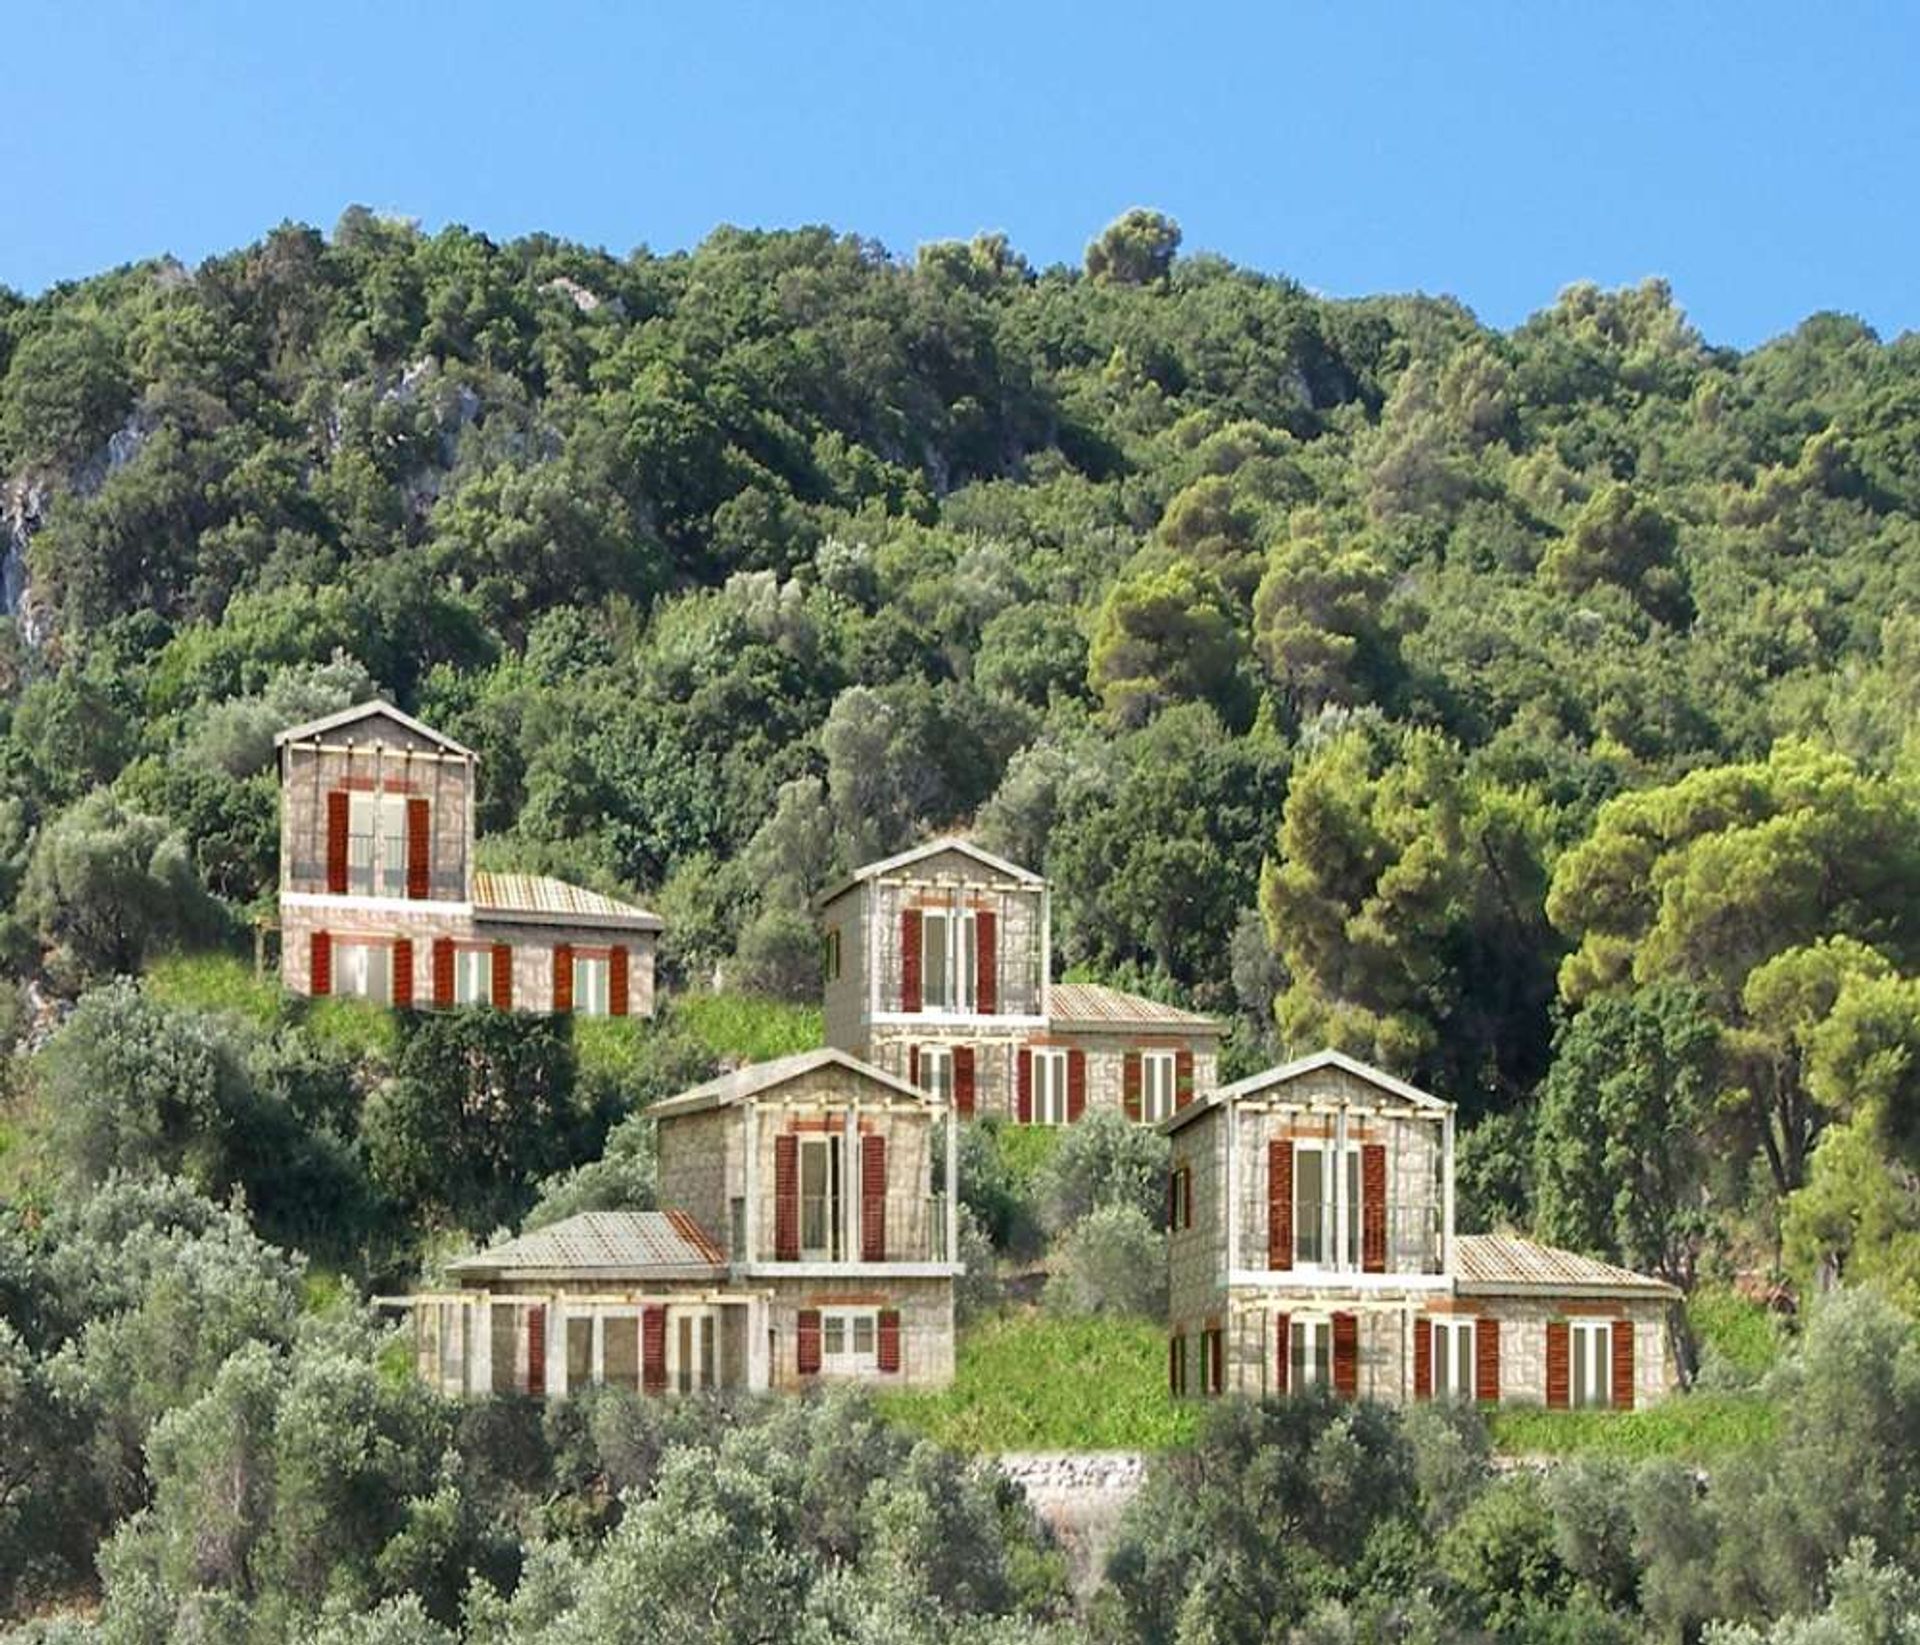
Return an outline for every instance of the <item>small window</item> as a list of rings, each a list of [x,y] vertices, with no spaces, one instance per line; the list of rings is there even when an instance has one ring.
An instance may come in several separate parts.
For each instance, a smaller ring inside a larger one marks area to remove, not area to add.
[[[1289,1390],[1299,1392],[1330,1383],[1332,1376],[1332,1347],[1331,1320],[1326,1318],[1295,1318],[1289,1324]]]
[[[1294,1158],[1295,1264],[1301,1267],[1332,1266],[1359,1267],[1362,1230],[1360,1150],[1350,1143],[1346,1152],[1343,1193],[1346,1212],[1345,1262],[1337,1262],[1340,1205],[1336,1200],[1336,1146],[1331,1143],[1302,1142],[1296,1145]]]
[[[1610,1322],[1582,1320],[1572,1322],[1569,1332],[1571,1405],[1575,1408],[1605,1408],[1611,1404],[1611,1364],[1612,1330]]]
[[[1169,1338],[1169,1381],[1171,1393],[1176,1397],[1185,1396],[1187,1389],[1186,1343],[1184,1335],[1176,1333]]]
[[[384,1004],[391,1003],[391,950],[387,943],[344,943],[335,944],[332,992],[336,995],[361,998]]]
[[[1156,1124],[1170,1117],[1174,1113],[1176,1078],[1176,1054],[1171,1051],[1148,1051],[1141,1055],[1141,1116],[1144,1123]]]
[[[839,926],[833,926],[825,932],[823,946],[824,950],[823,967],[826,982],[833,982],[840,979],[842,971],[841,934]]]
[[[348,882],[350,891],[362,895],[405,896],[407,887],[407,849],[406,796],[398,794],[353,793],[349,799]]]
[[[1191,1165],[1182,1164],[1173,1168],[1170,1177],[1169,1229],[1176,1231],[1191,1228],[1193,1223],[1193,1182]]]
[[[970,910],[924,910],[921,922],[922,967],[921,972],[922,1010],[933,1012],[970,1013],[975,1007],[977,966],[974,916]]]
[[[1036,1124],[1057,1126],[1068,1124],[1068,1052],[1063,1049],[1037,1049],[1031,1052],[1033,1092],[1033,1119]]]
[[[1438,1398],[1471,1401],[1475,1395],[1475,1355],[1476,1325],[1472,1319],[1443,1319],[1432,1322],[1432,1359],[1433,1393]]]
[[[455,951],[454,960],[454,999],[457,1004],[476,1005],[489,1003],[491,998],[492,954],[488,948],[462,948]]]
[[[952,1049],[947,1047],[924,1046],[919,1048],[919,1084],[922,1090],[944,1103],[952,1100],[954,1087],[953,1076],[954,1059]]]
[[[821,1371],[823,1375],[858,1376],[877,1371],[878,1311],[869,1309],[826,1309],[821,1311],[822,1348]]]
[[[575,955],[572,962],[573,1011],[579,1015],[603,1016],[609,1013],[610,962],[606,956],[590,957]]]

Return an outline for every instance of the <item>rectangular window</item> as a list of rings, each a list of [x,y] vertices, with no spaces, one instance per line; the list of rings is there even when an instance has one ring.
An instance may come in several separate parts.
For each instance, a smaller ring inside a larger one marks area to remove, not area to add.
[[[1033,1123],[1045,1125],[1064,1125],[1068,1123],[1068,1052],[1064,1049],[1037,1049],[1031,1052],[1033,1089]]]
[[[1191,1166],[1182,1163],[1173,1169],[1170,1176],[1170,1231],[1191,1228],[1193,1220],[1193,1191]]]
[[[921,921],[922,967],[922,1010],[968,1013],[975,1008],[977,963],[974,916],[970,910],[923,910]]]
[[[715,1319],[711,1309],[685,1309],[676,1307],[670,1311],[671,1327],[668,1334],[669,1384],[683,1394],[713,1387],[716,1383]]]
[[[492,955],[488,948],[460,948],[454,954],[454,1002],[463,1005],[478,1005],[491,1003]]]
[[[353,793],[349,798],[348,889],[355,894],[404,897],[407,890],[407,835],[406,796],[398,794]]]
[[[951,1102],[953,1095],[953,1052],[951,1048],[924,1046],[919,1048],[919,1084],[921,1089],[943,1102]]]
[[[842,973],[841,933],[839,926],[827,929],[824,938],[823,968],[826,982],[838,981]]]
[[[1176,1053],[1169,1051],[1148,1051],[1141,1056],[1141,1117],[1145,1123],[1156,1124],[1170,1117],[1174,1113],[1176,1081]]]
[[[836,1136],[802,1136],[798,1143],[801,1226],[801,1258],[810,1261],[840,1261],[844,1255],[842,1228],[842,1139]]]
[[[1289,1391],[1301,1392],[1316,1386],[1330,1384],[1332,1375],[1332,1347],[1331,1320],[1323,1318],[1295,1318],[1289,1324]]]
[[[1295,1265],[1304,1267],[1331,1266],[1359,1267],[1362,1226],[1360,1195],[1361,1165],[1359,1148],[1349,1145],[1346,1155],[1345,1184],[1346,1232],[1344,1260],[1335,1261],[1340,1248],[1339,1205],[1335,1196],[1337,1148],[1333,1143],[1296,1143],[1294,1158]]]
[[[572,964],[573,1012],[581,1015],[604,1016],[609,1013],[610,960],[606,957],[587,957],[575,955]]]
[[[1470,1319],[1432,1321],[1432,1365],[1433,1393],[1436,1398],[1470,1401],[1475,1397],[1475,1322]]]
[[[1219,1350],[1219,1331],[1211,1329],[1201,1332],[1199,1337],[1200,1351],[1200,1388],[1203,1393],[1216,1392],[1220,1385],[1220,1378],[1217,1365]]]
[[[1570,1387],[1571,1405],[1575,1408],[1604,1408],[1611,1404],[1611,1363],[1612,1323],[1604,1321],[1577,1320],[1572,1322],[1569,1333],[1570,1355]]]
[[[333,951],[333,993],[340,996],[363,998],[382,1004],[391,1004],[391,949],[387,943],[336,942]]]
[[[875,1309],[822,1309],[821,1314],[822,1345],[821,1373],[826,1376],[864,1376],[877,1371],[878,1316]]]

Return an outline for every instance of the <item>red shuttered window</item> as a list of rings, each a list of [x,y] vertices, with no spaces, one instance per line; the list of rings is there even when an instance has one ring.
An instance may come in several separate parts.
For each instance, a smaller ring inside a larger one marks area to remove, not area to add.
[[[1611,1402],[1615,1409],[1632,1410],[1635,1400],[1635,1347],[1633,1322],[1621,1318],[1613,1323],[1611,1335]]]
[[[998,1008],[997,991],[998,954],[997,945],[997,916],[992,911],[982,910],[975,915],[976,943],[976,1008],[979,1013],[988,1015],[995,1014]]]
[[[1501,1376],[1500,1322],[1496,1317],[1484,1316],[1475,1323],[1475,1398],[1483,1404],[1497,1404],[1499,1400]]]
[[[919,909],[905,909],[901,913],[900,940],[901,1008],[903,1012],[915,1013],[922,1010],[921,953],[922,918]]]
[[[1268,1142],[1268,1268],[1275,1270],[1291,1269],[1293,1262],[1292,1200],[1293,1196],[1293,1144],[1290,1139],[1276,1138]]]
[[[431,896],[431,844],[429,803],[425,798],[411,797],[406,802],[407,897],[414,899],[425,899]]]
[[[1031,1049],[1022,1048],[1017,1054],[1017,1083],[1016,1118],[1018,1123],[1031,1125],[1033,1118],[1033,1062]]]
[[[1388,1256],[1387,1171],[1386,1147],[1381,1144],[1364,1144],[1361,1150],[1361,1201],[1362,1269],[1366,1272],[1386,1272]]]
[[[818,1374],[821,1362],[821,1315],[818,1309],[806,1309],[798,1312],[796,1339],[798,1373],[803,1376]]]
[[[309,941],[309,990],[312,995],[323,998],[332,992],[332,937],[327,931],[318,931],[311,934]]]
[[[347,791],[337,790],[327,793],[326,864],[326,890],[332,894],[344,894],[348,890],[349,865],[350,800]]]
[[[972,1047],[956,1047],[953,1054],[954,1088],[954,1102],[959,1119],[970,1119],[974,1116],[976,1097],[976,1076],[975,1053]]]
[[[1175,1093],[1175,1110],[1182,1109],[1190,1103],[1194,1094],[1194,1056],[1190,1050],[1181,1049],[1176,1054]]]
[[[651,1306],[642,1311],[642,1389],[647,1394],[663,1394],[667,1387],[667,1309],[663,1306]]]
[[[1284,1394],[1289,1391],[1291,1354],[1291,1319],[1288,1313],[1279,1313],[1274,1316],[1275,1322],[1275,1363],[1274,1386],[1277,1393]]]
[[[1123,1065],[1123,1104],[1126,1119],[1137,1124],[1142,1118],[1142,1062],[1140,1052],[1129,1051],[1124,1054]]]
[[[897,1374],[901,1368],[900,1316],[898,1310],[884,1309],[878,1315],[877,1348],[877,1365],[880,1372],[886,1374]]]
[[[1359,1357],[1357,1315],[1347,1312],[1337,1312],[1332,1317],[1332,1366],[1334,1390],[1339,1397],[1350,1400],[1358,1398],[1358,1365]]]
[[[573,953],[570,945],[558,944],[552,949],[552,1010],[556,1013],[570,1013],[573,1008]]]
[[[1546,1330],[1546,1403],[1550,1409],[1568,1409],[1571,1402],[1570,1355],[1570,1330],[1566,1320],[1549,1321]]]
[[[615,945],[610,951],[609,964],[609,1014],[618,1017],[629,1016],[630,998],[630,961],[628,948]]]
[[[1070,1124],[1077,1121],[1084,1115],[1087,1092],[1086,1052],[1082,1049],[1074,1048],[1069,1050],[1067,1060],[1067,1119]]]
[[[1433,1384],[1433,1322],[1423,1318],[1416,1318],[1413,1323],[1414,1335],[1414,1396],[1416,1400],[1426,1400],[1432,1398]]]
[[[413,943],[408,939],[403,938],[394,940],[391,950],[391,997],[393,1006],[399,1009],[411,1009],[414,1003],[414,966]]]
[[[886,1139],[878,1135],[861,1136],[861,1252],[863,1262],[886,1262]]]
[[[529,1308],[526,1313],[526,1393],[541,1397],[546,1392],[546,1309],[539,1304]]]
[[[798,1260],[800,1253],[800,1227],[798,1137],[791,1135],[780,1135],[775,1138],[775,1258],[782,1261]]]

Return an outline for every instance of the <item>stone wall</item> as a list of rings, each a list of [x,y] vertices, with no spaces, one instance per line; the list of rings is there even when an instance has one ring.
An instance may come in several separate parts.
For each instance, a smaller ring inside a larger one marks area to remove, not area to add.
[[[831,1307],[896,1309],[900,1312],[901,1366],[899,1373],[875,1374],[869,1380],[875,1388],[937,1389],[951,1384],[954,1368],[954,1309],[952,1280],[861,1276],[846,1280],[776,1279],[772,1282],[768,1324],[772,1335],[771,1386],[777,1390],[796,1391],[830,1379],[800,1376],[797,1358],[798,1314],[804,1309]]]
[[[1221,1320],[1225,1297],[1224,1233],[1225,1129],[1221,1111],[1211,1109],[1173,1133],[1170,1166],[1171,1170],[1191,1169],[1193,1211],[1191,1225],[1170,1229],[1168,1244],[1170,1328],[1189,1337]],[[1197,1358],[1189,1367],[1189,1387],[1197,1389]]]
[[[1038,886],[1016,888],[961,851],[948,851],[914,861],[895,875],[865,882],[861,926],[869,934],[880,979],[879,1011],[904,1011],[901,955],[902,913],[906,908],[948,906],[986,908],[997,913],[997,1015],[1040,1015],[1048,957],[1042,950],[1044,891]]]
[[[821,932],[838,931],[840,954],[840,973],[823,979],[824,1036],[826,1045],[872,1061],[867,1020],[868,990],[865,914],[867,904],[864,884],[855,884],[821,910]]]
[[[1539,1297],[1459,1298],[1453,1311],[1474,1315],[1479,1321],[1498,1320],[1501,1334],[1501,1402],[1544,1405],[1546,1400],[1546,1330],[1549,1320],[1577,1317],[1630,1319],[1635,1326],[1635,1404],[1656,1404],[1670,1393],[1678,1379],[1667,1337],[1665,1304],[1657,1299],[1623,1299],[1617,1302]]]
[[[660,1209],[685,1211],[732,1260],[732,1199],[744,1194],[744,1155],[742,1115],[737,1108],[717,1108],[663,1119],[657,1125],[657,1199]]]

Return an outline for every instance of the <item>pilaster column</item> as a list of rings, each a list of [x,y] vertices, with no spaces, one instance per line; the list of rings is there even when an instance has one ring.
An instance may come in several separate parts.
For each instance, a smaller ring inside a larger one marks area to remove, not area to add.
[[[1350,1208],[1347,1191],[1348,1110],[1344,1102],[1337,1111],[1335,1129],[1335,1156],[1331,1173],[1331,1190],[1335,1209],[1334,1230],[1336,1269],[1349,1269],[1348,1252]]]

